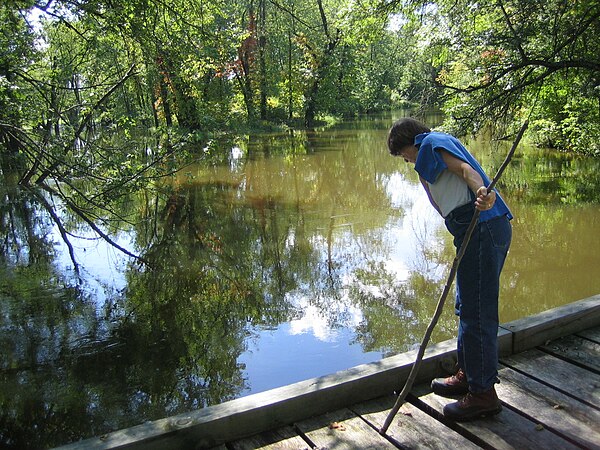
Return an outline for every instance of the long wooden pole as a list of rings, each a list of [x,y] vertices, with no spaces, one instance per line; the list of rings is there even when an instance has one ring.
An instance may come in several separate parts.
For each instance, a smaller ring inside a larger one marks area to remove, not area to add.
[[[458,267],[467,247],[474,229],[479,220],[480,210],[475,210],[474,214],[467,230],[461,246],[455,257],[446,283],[439,299],[436,309],[420,345],[416,358],[406,382],[393,407],[380,430],[380,434],[385,434],[398,411],[404,402],[407,395],[411,389],[418,373],[429,340],[443,310],[443,307],[457,272]],[[506,158],[493,179],[487,188],[487,192],[491,192],[507,167],[529,123],[527,119],[524,123],[518,133]]]

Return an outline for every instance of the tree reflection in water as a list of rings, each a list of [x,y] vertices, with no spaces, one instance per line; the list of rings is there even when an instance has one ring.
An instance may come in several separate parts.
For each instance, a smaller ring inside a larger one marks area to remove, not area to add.
[[[149,264],[141,266],[114,252],[93,250],[101,244],[74,236],[87,236],[84,224],[57,206],[81,267],[78,274],[69,262],[57,231],[39,199],[4,182],[0,210],[3,239],[0,249],[1,371],[0,443],[7,447],[45,448],[217,403],[253,392],[253,385],[278,386],[286,379],[253,380],[246,364],[265,363],[250,354],[261,346],[261,333],[275,330],[296,335],[316,331],[316,317],[323,334],[314,341],[339,346],[339,361],[322,361],[322,351],[287,359],[289,339],[281,343],[261,374],[294,374],[293,363],[315,367],[314,377],[335,369],[332,363],[343,365],[348,346],[359,346],[367,359],[407,350],[418,344],[435,306],[455,251],[440,219],[432,215],[412,170],[387,155],[384,148],[386,123],[357,122],[326,131],[296,132],[239,138],[225,164],[189,166],[159,188],[131,193],[119,217],[136,217],[131,226],[121,222],[120,242],[138,252]],[[600,292],[597,204],[600,200],[599,162],[529,151],[518,156],[500,185],[515,214],[513,244],[502,281],[501,321],[510,320]],[[451,308],[447,308],[433,338],[438,341],[454,336],[456,324]],[[483,164],[493,168],[503,157],[502,148],[493,151],[474,141]]]

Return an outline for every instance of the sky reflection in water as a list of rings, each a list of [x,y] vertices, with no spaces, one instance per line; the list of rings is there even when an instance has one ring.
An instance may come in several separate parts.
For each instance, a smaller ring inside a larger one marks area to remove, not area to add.
[[[3,302],[5,320],[1,336],[10,350],[4,357],[4,388],[20,393],[9,398],[24,436],[33,436],[29,417],[36,417],[36,430],[58,420],[66,437],[41,432],[37,444],[47,439],[54,446],[63,439],[93,435],[333,372],[417,347],[432,314],[455,253],[450,237],[419,184],[412,166],[388,155],[384,146],[388,120],[346,123],[333,129],[240,138],[232,147],[228,161],[219,166],[193,165],[180,172],[165,189],[183,201],[184,213],[170,230],[161,215],[156,241],[146,247],[162,265],[159,272],[140,272],[112,247],[79,229],[71,239],[84,282],[77,281],[69,256],[57,230],[53,229],[56,275],[47,269],[52,281],[35,278],[18,293]],[[518,152],[499,186],[514,215],[513,242],[501,282],[500,318],[505,322],[600,293],[600,174],[600,162],[530,149]],[[498,168],[511,143],[488,143],[480,139],[465,141],[491,174]],[[453,338],[457,325],[450,299],[433,336],[433,342]],[[117,235],[118,244],[133,251],[147,243],[139,230]],[[30,414],[27,397],[39,402],[37,412]],[[61,281],[74,287],[61,296]]]

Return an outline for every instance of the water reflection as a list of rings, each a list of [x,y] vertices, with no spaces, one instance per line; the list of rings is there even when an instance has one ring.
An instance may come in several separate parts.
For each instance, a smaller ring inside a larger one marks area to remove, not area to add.
[[[133,246],[151,264],[142,268],[90,240],[79,220],[61,211],[72,232],[83,238],[70,237],[82,271],[75,273],[56,229],[33,197],[5,186],[0,209],[3,237],[0,255],[0,339],[3,350],[0,362],[0,442],[7,447],[44,448],[201,407],[380,358],[417,346],[433,311],[454,254],[450,237],[428,203],[411,166],[388,156],[385,146],[386,121],[356,121],[333,129],[238,138],[217,166],[189,165],[159,188],[133,194],[121,215],[140,218],[118,237],[125,247]],[[595,235],[600,219],[600,162],[528,149],[519,153],[500,184],[515,216],[513,244],[502,280],[501,321],[511,320],[600,292],[600,244]],[[499,166],[510,143],[488,143],[481,139],[467,142],[490,172]],[[448,307],[434,333],[434,342],[455,336],[456,320]]]

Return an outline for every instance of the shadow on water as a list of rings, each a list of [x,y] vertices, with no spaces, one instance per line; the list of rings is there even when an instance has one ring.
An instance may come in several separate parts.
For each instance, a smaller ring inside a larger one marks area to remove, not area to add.
[[[415,347],[429,321],[455,250],[440,218],[433,215],[412,168],[386,154],[385,139],[390,117],[343,123],[333,129],[238,137],[218,164],[189,164],[157,189],[132,192],[119,215],[137,218],[118,234],[121,243],[134,249],[151,264],[142,268],[97,239],[66,209],[59,208],[83,271],[75,273],[56,228],[37,200],[4,182],[0,208],[3,241],[0,247],[0,406],[0,444],[8,448],[45,448],[214,404],[304,378],[318,376]],[[517,155],[499,186],[515,214],[513,243],[502,280],[501,321],[512,320],[600,292],[599,244],[600,162],[528,148]],[[504,143],[467,142],[491,173],[505,157]],[[449,307],[436,329],[435,341],[453,337],[457,323]]]

